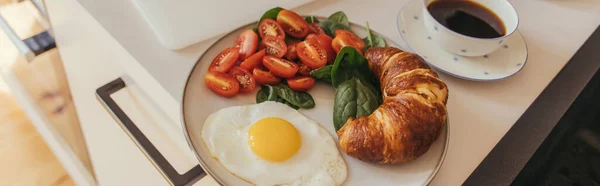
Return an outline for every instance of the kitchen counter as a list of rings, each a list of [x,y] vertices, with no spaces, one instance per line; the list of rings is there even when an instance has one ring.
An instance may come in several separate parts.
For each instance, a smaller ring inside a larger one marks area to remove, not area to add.
[[[167,113],[171,120],[179,122],[181,92],[188,74],[196,60],[214,39],[199,43],[178,51],[170,51],[162,47],[133,7],[130,1],[114,0],[95,1],[91,0],[53,0],[46,2],[50,20],[54,30],[81,123],[98,183],[102,185],[168,185],[159,173],[98,102],[94,96],[95,89],[116,78],[126,74],[133,77],[140,85]],[[595,0],[573,1],[511,1],[517,10],[521,20],[519,31],[524,35],[529,51],[528,63],[521,72],[508,79],[492,82],[474,82],[441,75],[451,91],[448,106],[451,136],[448,153],[444,163],[431,185],[460,185],[471,173],[577,50],[600,23],[600,4]],[[326,16],[338,10],[344,10],[352,22],[361,23],[368,21],[372,28],[404,46],[396,28],[396,15],[406,0],[378,0],[366,5],[364,1],[353,0],[349,1],[319,1],[296,8],[299,13]],[[210,185],[215,183],[207,177],[195,185]]]

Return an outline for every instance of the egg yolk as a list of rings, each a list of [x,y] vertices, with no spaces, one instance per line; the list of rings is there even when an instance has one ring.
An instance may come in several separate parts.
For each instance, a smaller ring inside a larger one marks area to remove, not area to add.
[[[295,127],[287,121],[280,118],[271,117],[267,118],[264,118],[256,122],[254,125],[250,127],[248,134],[248,144],[252,151],[259,157],[267,161],[274,162],[281,162],[286,160],[293,156],[299,149],[301,145],[301,136]]]

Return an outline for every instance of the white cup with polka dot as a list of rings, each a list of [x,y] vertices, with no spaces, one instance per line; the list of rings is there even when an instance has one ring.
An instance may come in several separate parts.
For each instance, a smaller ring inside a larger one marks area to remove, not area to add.
[[[495,13],[504,24],[505,32],[503,36],[491,38],[477,38],[461,34],[446,27],[436,20],[428,10],[428,5],[435,1],[445,1],[443,0],[423,0],[423,18],[425,29],[434,41],[442,48],[451,53],[463,56],[482,56],[493,52],[503,46],[504,40],[512,35],[517,29],[519,21],[517,13],[513,6],[506,0],[469,0],[477,3],[485,7]]]

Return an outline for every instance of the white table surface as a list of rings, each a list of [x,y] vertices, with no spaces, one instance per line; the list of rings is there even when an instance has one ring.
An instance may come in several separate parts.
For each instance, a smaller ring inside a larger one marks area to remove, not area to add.
[[[179,121],[179,110],[178,101],[188,73],[195,61],[208,46],[210,41],[200,43],[179,51],[170,51],[162,48],[140,17],[132,8],[131,1],[115,0],[54,0],[46,2],[51,24],[54,29],[82,126],[98,181],[102,185],[167,185],[160,175],[96,100],[94,93],[96,88],[124,74],[132,75],[166,111],[174,121]],[[460,185],[470,174],[583,43],[600,23],[600,0],[581,0],[561,1],[539,0],[522,1],[514,0],[513,4],[518,11],[521,21],[519,29],[524,36],[529,48],[529,60],[523,71],[508,79],[494,82],[473,82],[442,75],[450,90],[448,109],[450,117],[451,137],[447,156],[442,168],[431,185]],[[352,22],[361,23],[369,21],[371,27],[401,44],[395,23],[397,12],[407,0],[377,0],[368,4],[364,1],[328,1],[312,3],[296,9],[299,13],[326,16],[337,10],[345,11]]]

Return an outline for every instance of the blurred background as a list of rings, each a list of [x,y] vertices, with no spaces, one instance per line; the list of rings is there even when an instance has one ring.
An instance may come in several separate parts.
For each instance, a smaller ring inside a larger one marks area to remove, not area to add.
[[[60,153],[67,153],[79,158],[81,166],[92,172],[91,166],[74,105],[73,105],[61,58],[55,45],[51,30],[47,21],[43,1],[21,0],[0,0],[0,73],[0,137],[0,185],[31,186],[45,185],[62,186],[75,185],[65,168],[61,165],[61,161],[66,161],[57,158],[49,145],[59,146]],[[52,138],[56,144],[47,144],[44,138]],[[29,109],[36,112],[25,112]],[[36,116],[30,113],[40,113]]]

